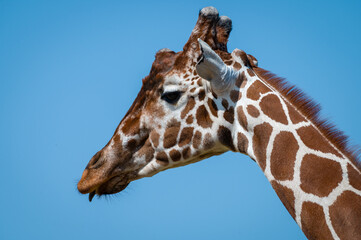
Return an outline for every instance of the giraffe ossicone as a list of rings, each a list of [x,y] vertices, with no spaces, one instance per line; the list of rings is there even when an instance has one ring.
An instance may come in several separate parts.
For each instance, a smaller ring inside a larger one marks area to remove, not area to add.
[[[157,52],[149,75],[143,79],[143,85],[137,97],[106,146],[102,149],[90,160],[78,184],[78,190],[84,194],[89,194],[90,202],[95,195],[113,194],[124,190],[130,182],[168,169],[186,165],[229,151],[239,152],[249,155],[260,167],[283,203],[308,238],[313,239],[361,239],[361,169],[359,160],[347,146],[346,138],[338,131],[318,119],[317,106],[297,89],[259,67],[256,58],[236,48],[232,53],[227,53],[227,44],[232,25],[231,21],[228,17],[220,16],[214,7],[207,7],[200,11],[196,25],[182,51],[176,53],[168,49],[163,49]]]
[[[220,57],[211,49],[207,43],[200,39],[198,39],[201,49],[202,54],[201,59],[197,62],[196,69],[198,75],[204,79],[210,81],[212,90],[216,92],[218,96],[219,95],[223,95],[223,93],[227,94],[230,89],[234,87],[235,80],[237,79],[239,72],[231,67],[226,65]]]

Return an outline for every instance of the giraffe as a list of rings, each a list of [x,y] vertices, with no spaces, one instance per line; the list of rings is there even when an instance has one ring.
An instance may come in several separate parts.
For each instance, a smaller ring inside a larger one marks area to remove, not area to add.
[[[361,165],[355,153],[347,146],[347,138],[338,130],[319,118],[319,107],[299,90],[271,73],[259,67],[257,59],[241,50],[237,49],[228,54],[227,47],[228,38],[232,29],[232,22],[227,16],[220,16],[214,7],[206,7],[200,11],[196,25],[182,51],[176,53],[168,49],[162,49],[157,52],[149,75],[143,79],[143,85],[133,104],[116,129],[113,136],[103,149],[96,153],[88,163],[78,184],[79,193],[89,194],[89,202],[97,195],[115,194],[125,189],[130,182],[146,177],[150,177],[157,173],[168,169],[186,165],[229,151],[239,152],[247,155],[258,164],[288,211],[309,239],[361,239]]]

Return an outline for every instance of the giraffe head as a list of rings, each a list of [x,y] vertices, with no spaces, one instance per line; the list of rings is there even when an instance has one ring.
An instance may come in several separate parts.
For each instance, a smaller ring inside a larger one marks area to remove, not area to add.
[[[95,194],[101,195],[121,192],[131,181],[145,177],[149,177],[159,172],[167,169],[185,165],[234,149],[233,143],[229,141],[234,118],[234,105],[238,98],[237,91],[232,90],[236,86],[240,87],[242,83],[242,76],[237,70],[247,65],[250,61],[255,64],[255,60],[240,50],[236,50],[231,54],[227,52],[227,42],[232,26],[231,20],[224,16],[219,17],[217,10],[211,6],[200,10],[198,21],[182,51],[177,53],[167,49],[163,49],[157,52],[150,73],[143,81],[143,85],[133,104],[117,128],[113,136],[105,147],[93,156],[88,164],[78,184],[78,190],[83,194],[89,193],[90,201]]]

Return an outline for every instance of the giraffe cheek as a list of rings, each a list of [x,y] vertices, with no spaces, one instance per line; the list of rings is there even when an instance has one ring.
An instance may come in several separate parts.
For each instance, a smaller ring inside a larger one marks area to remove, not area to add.
[[[194,128],[192,127],[185,127],[181,132],[178,144],[179,147],[182,147],[189,144],[191,142],[193,134]]]
[[[140,117],[138,116],[134,116],[136,117],[129,117],[125,120],[123,124],[122,129],[121,129],[124,134],[131,135],[131,136],[134,135],[138,134],[140,129]]]
[[[154,146],[154,147],[158,147],[159,143],[159,140],[160,136],[158,132],[156,131],[152,131],[150,134],[150,139]]]
[[[209,114],[204,105],[201,105],[197,110],[196,115],[197,123],[203,128],[211,128],[213,123],[209,115]]]
[[[180,122],[176,121],[177,120],[173,120],[168,123],[168,127],[165,131],[163,140],[163,144],[164,148],[170,148],[176,145],[177,141],[177,137],[180,130]]]
[[[145,162],[147,163],[151,161],[154,157],[155,151],[151,144],[151,143],[148,137],[144,145],[137,153],[140,157],[144,157]]]

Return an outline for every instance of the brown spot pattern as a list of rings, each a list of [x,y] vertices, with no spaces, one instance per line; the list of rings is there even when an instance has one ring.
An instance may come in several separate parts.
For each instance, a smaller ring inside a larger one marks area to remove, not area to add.
[[[237,136],[237,145],[239,152],[244,153],[246,153],[248,149],[248,140],[244,134],[240,132],[239,132]]]
[[[212,94],[215,99],[219,98],[218,97],[216,93],[212,90]]]
[[[227,65],[230,65],[234,62],[232,60],[228,60],[223,62]]]
[[[137,141],[134,139],[130,139],[132,140],[129,140],[126,146],[126,147],[129,151],[133,151],[137,146]]]
[[[228,104],[229,105],[227,100],[226,99],[222,99],[222,106],[226,109],[228,108]]]
[[[163,144],[164,148],[169,148],[174,146],[177,142],[177,138],[180,128],[180,124],[181,123],[172,121],[168,126],[169,127],[165,130]]]
[[[342,170],[340,164],[330,159],[322,158],[312,154],[305,155],[301,164],[300,172],[301,182],[301,189],[306,192],[322,197],[328,196],[329,193],[341,182],[342,178]]]
[[[249,61],[250,63],[253,68],[257,68],[259,66],[255,65],[259,62],[258,61],[253,55],[249,54],[247,55],[249,59]]]
[[[222,144],[230,149],[230,150],[235,151],[235,147],[234,147],[232,135],[230,130],[227,128],[223,126],[220,126],[217,132],[218,138],[221,144]]]
[[[241,106],[240,105],[237,109],[238,120],[240,124],[243,128],[243,129],[247,131],[247,119],[243,111],[243,107]]]
[[[242,61],[245,66],[250,66],[248,58],[246,53],[242,50],[236,49],[238,50],[235,50],[233,51],[236,56],[240,57]]]
[[[327,153],[331,153],[334,154],[339,157],[342,157],[325,139],[313,126],[307,126],[298,129],[297,132],[303,142],[307,147]]]
[[[282,105],[279,98],[275,95],[271,94],[264,97],[262,99],[260,103],[260,105],[262,112],[272,119],[283,124],[288,124],[287,118],[282,107]]]
[[[115,134],[113,138],[114,140],[114,145],[116,145],[118,147],[122,147],[122,140],[120,138],[120,134],[116,133],[118,134]]]
[[[248,67],[247,71],[248,73],[251,77],[255,76],[254,72],[250,69]]]
[[[127,120],[125,120],[121,130],[122,130],[122,132],[128,135],[134,135],[138,134],[140,126],[140,120],[139,116],[130,116],[125,119]]]
[[[160,136],[156,131],[152,131],[150,135],[151,142],[153,143],[154,147],[158,147],[159,142],[159,138]]]
[[[359,190],[361,190],[361,174],[356,171],[349,163],[347,167],[348,172],[348,176],[350,185]]]
[[[214,115],[216,117],[218,116],[218,112],[217,114],[218,109],[217,106],[213,100],[214,99],[209,98],[208,101],[208,106],[213,116]]]
[[[253,145],[253,150],[257,161],[263,171],[265,171],[264,170],[266,166],[266,150],[272,130],[272,126],[271,125],[267,123],[263,123],[263,124],[258,125],[254,128]]]
[[[197,124],[204,128],[210,128],[212,125],[212,120],[210,118],[209,114],[204,105],[201,105],[197,110],[196,114]]]
[[[247,107],[247,111],[249,115],[255,118],[257,118],[260,114],[259,110],[254,106],[252,105],[248,105]]]
[[[290,118],[293,124],[296,124],[300,122],[305,121],[305,118],[299,114],[295,108],[295,107],[292,106],[288,103],[286,103],[288,109],[289,115]]]
[[[156,155],[156,158],[157,162],[161,164],[162,165],[167,165],[169,162],[167,154],[163,151],[162,152],[158,152]]]
[[[146,162],[150,162],[153,159],[154,153],[155,152],[151,144],[149,139],[147,139],[147,141],[145,143],[138,152],[139,155],[142,156],[144,155],[145,156],[145,160]]]
[[[174,149],[172,150],[171,150],[169,154],[171,158],[174,162],[179,161],[181,158],[181,153],[178,151]]]
[[[187,147],[183,149],[182,152],[183,159],[185,159],[185,160],[189,158],[191,155],[191,151],[190,147]]]
[[[197,68],[194,68],[193,73],[193,75],[198,75],[196,69]]]
[[[247,93],[247,98],[257,101],[260,97],[260,95],[271,91],[268,87],[258,80],[257,80],[248,88]]]
[[[179,144],[177,144],[181,147],[190,143],[193,135],[193,132],[194,128],[192,127],[185,127],[181,132],[179,140]]]
[[[235,62],[233,66],[233,68],[237,70],[241,69],[241,67],[242,67],[240,63],[236,62]]]
[[[199,91],[198,97],[200,101],[203,101],[205,97],[205,92],[203,89]]]
[[[188,112],[192,110],[195,105],[195,101],[193,97],[192,97],[188,100],[187,104],[181,113],[181,118],[184,119],[185,117],[188,113]]]
[[[236,80],[235,85],[239,88],[241,88],[241,85],[243,88],[246,82],[246,77],[244,71],[240,74],[239,74],[238,78]]]
[[[273,180],[271,183],[271,184],[275,191],[278,196],[290,214],[295,220],[295,208],[294,206],[295,198],[292,190],[284,186]]]
[[[240,92],[236,90],[232,90],[230,93],[230,97],[233,102],[237,102],[240,98],[239,96],[242,94]]]
[[[189,124],[193,123],[193,116],[191,115],[189,115],[186,120],[186,123]]]
[[[196,150],[198,148],[201,143],[202,136],[201,132],[197,131],[196,132],[193,138],[193,146]]]
[[[361,233],[361,197],[353,192],[349,191],[346,191],[340,195],[332,206],[329,207],[330,218],[335,231],[341,239],[360,239]]]
[[[225,120],[231,123],[232,125],[234,121],[234,109],[235,108],[231,107],[229,109],[225,111],[223,116]]]
[[[299,148],[297,141],[292,133],[283,131],[278,134],[275,138],[271,155],[271,159],[270,164],[271,172],[277,180],[292,180],[293,178],[294,168],[296,157],[297,152]]]
[[[308,239],[333,239],[332,235],[328,227],[325,219],[325,215],[322,207],[319,205],[315,203],[311,202],[304,202],[302,206],[301,218],[302,228],[303,231]]]

